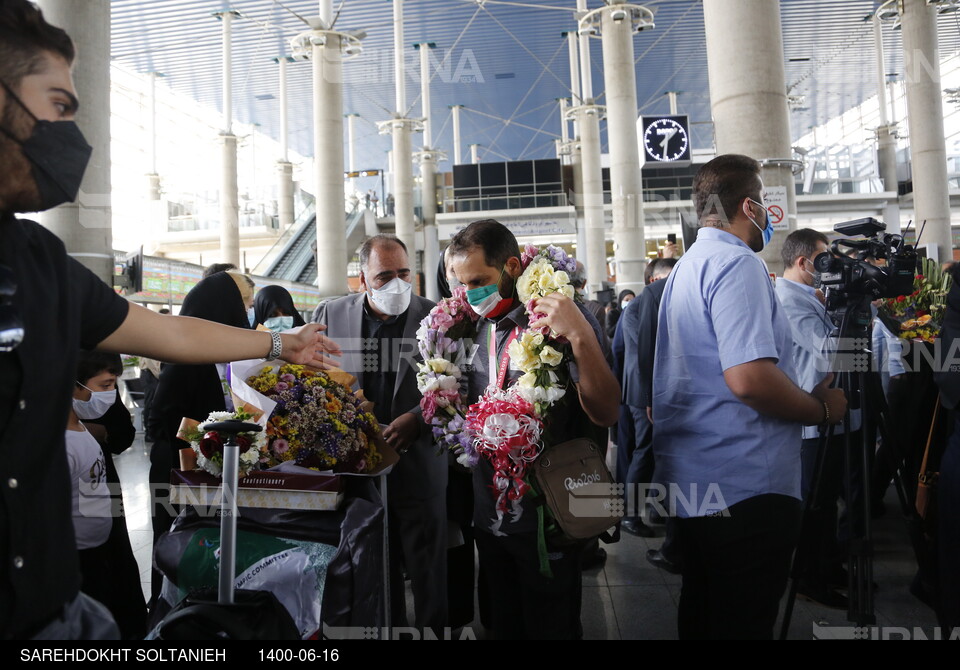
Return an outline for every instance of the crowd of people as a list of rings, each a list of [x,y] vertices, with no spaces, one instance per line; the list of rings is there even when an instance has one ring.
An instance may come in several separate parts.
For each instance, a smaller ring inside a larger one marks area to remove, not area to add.
[[[287,291],[274,285],[260,288],[233,267],[215,266],[189,291],[177,316],[159,314],[126,301],[66,253],[59,238],[15,213],[42,211],[75,198],[90,150],[73,122],[78,103],[70,72],[74,51],[71,39],[24,0],[0,6],[0,383],[0,437],[5,452],[0,479],[0,636],[25,639],[102,639],[144,636],[147,615],[125,526],[108,484],[118,482],[111,458],[133,442],[132,425],[116,391],[120,353],[140,355],[153,384],[147,416],[154,541],[168,530],[173,519],[163,491],[183,443],[176,435],[181,419],[232,409],[228,362],[259,358],[345,369],[371,399],[386,442],[401,455],[389,479],[389,546],[394,624],[407,624],[403,576],[411,581],[414,626],[435,629],[466,624],[473,618],[473,546],[479,561],[478,616],[494,639],[580,639],[582,569],[599,555],[595,540],[570,541],[552,525],[543,502],[515,481],[519,494],[504,503],[509,483],[497,481],[503,465],[481,458],[469,475],[438,447],[420,404],[415,358],[403,352],[435,303],[414,294],[411,254],[397,237],[377,234],[359,248],[360,292],[321,303],[308,324]],[[866,421],[847,392],[837,387],[827,352],[834,332],[816,285],[813,258],[826,251],[827,238],[811,229],[792,232],[782,245],[783,276],[773,283],[759,255],[773,234],[757,160],[725,154],[702,166],[693,183],[693,201],[700,227],[696,242],[680,257],[650,262],[642,291],[621,290],[613,306],[558,292],[524,302],[518,289],[525,256],[510,229],[493,219],[477,221],[455,234],[444,254],[440,275],[444,287],[459,286],[476,319],[476,352],[462,371],[461,387],[469,403],[521,383],[522,371],[510,363],[511,345],[532,322],[570,349],[557,373],[568,381],[560,411],[550,412],[541,437],[544,446],[584,437],[606,449],[608,428],[616,424],[617,480],[627,485],[626,532],[652,537],[654,524],[666,522],[665,544],[645,557],[655,565],[683,575],[677,628],[682,639],[771,638],[792,560],[797,560],[801,595],[831,607],[844,607],[843,544],[858,535],[858,518],[838,519],[843,464],[839,442],[858,435]],[[956,525],[960,431],[954,431],[941,464],[940,614],[945,625],[958,626],[957,566],[960,562]],[[960,337],[960,290],[953,284],[944,338]],[[655,483],[681,493],[684,504],[662,504],[636,492]],[[813,496],[813,471],[821,459],[823,475],[801,534],[801,502]],[[941,378],[946,408],[958,407],[955,376]],[[584,290],[584,267],[579,263],[568,272],[571,288]],[[469,547],[466,555],[453,560],[449,546]],[[819,438],[827,425],[834,429],[824,448]],[[153,575],[153,596],[159,594],[160,574]]]

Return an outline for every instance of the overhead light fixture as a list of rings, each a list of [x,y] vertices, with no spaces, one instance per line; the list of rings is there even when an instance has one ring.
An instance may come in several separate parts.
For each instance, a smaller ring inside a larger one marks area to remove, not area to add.
[[[899,22],[901,12],[900,1],[898,0],[889,0],[878,8],[875,14],[879,20],[887,22]]]
[[[620,23],[627,18],[627,12],[621,9],[617,9],[612,12],[610,16],[613,21]]]

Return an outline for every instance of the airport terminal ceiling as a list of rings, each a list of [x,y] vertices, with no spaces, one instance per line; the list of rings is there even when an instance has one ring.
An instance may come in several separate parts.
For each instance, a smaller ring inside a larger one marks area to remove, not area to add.
[[[431,95],[435,145],[453,158],[450,105],[462,105],[461,123],[464,160],[470,160],[467,145],[477,143],[481,162],[555,157],[554,140],[560,137],[559,98],[570,97],[568,48],[561,34],[575,29],[576,0],[408,0],[404,1],[408,116],[420,116],[419,56],[412,45],[431,42],[436,66]],[[112,0],[112,60],[139,73],[161,72],[165,85],[216,109],[222,106],[222,31],[215,13],[232,9],[240,15],[233,21],[234,119],[258,126],[275,139],[280,131],[277,57],[291,55],[290,38],[308,29],[305,19],[318,16],[317,0]],[[876,70],[872,16],[879,3],[873,0],[780,0],[786,77],[791,104],[791,131],[794,139],[876,94]],[[670,111],[666,91],[677,91],[678,111],[690,117],[694,149],[710,149],[713,143],[702,2],[686,0],[660,0],[643,4],[654,12],[655,27],[634,37],[639,113],[656,114]],[[390,137],[379,135],[375,124],[395,115],[392,3],[386,0],[334,0],[335,31],[365,31],[362,54],[344,62],[344,114],[357,114],[357,168],[386,168]],[[305,155],[313,155],[311,65],[296,61],[288,66],[291,148]],[[902,34],[889,23],[883,29],[887,75],[893,79],[903,78]],[[938,17],[941,59],[960,49],[960,11]],[[604,89],[600,40],[591,40],[594,92],[602,105]],[[588,9],[601,7],[600,0],[588,0]]]

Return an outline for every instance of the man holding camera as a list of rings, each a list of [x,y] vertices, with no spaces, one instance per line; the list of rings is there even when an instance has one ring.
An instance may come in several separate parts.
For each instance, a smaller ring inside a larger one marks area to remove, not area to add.
[[[828,239],[824,234],[810,229],[801,229],[789,234],[780,253],[784,268],[783,278],[776,283],[776,292],[790,323],[793,336],[793,359],[800,387],[810,392],[831,373],[830,350],[837,348],[831,334],[836,330],[827,313],[815,283],[814,258],[823,253],[828,253]],[[840,561],[841,553],[837,539],[837,500],[841,493],[843,474],[843,448],[846,425],[841,423],[834,429],[831,439],[825,445],[823,470],[803,535],[800,540],[797,557],[800,564],[800,581],[797,592],[801,597],[834,609],[846,609],[848,600],[836,591],[837,587],[846,586],[846,578]],[[802,432],[801,462],[802,466],[801,491],[804,499],[812,493],[820,436],[817,426],[803,426]],[[860,421],[859,412],[854,412],[851,417],[852,428],[857,431]],[[853,444],[860,444],[859,431],[850,435]]]
[[[678,540],[683,549],[683,582],[679,606],[679,634],[682,639],[772,638],[780,598],[784,590],[800,520],[800,437],[796,426],[838,422],[847,408],[843,392],[828,388],[830,375],[808,394],[796,385],[790,326],[761,260],[756,255],[769,240],[773,229],[762,200],[763,185],[758,161],[743,155],[722,155],[705,164],[695,177],[693,198],[700,227],[697,239],[668,277],[661,305],[653,384],[654,447],[659,479],[686,500],[676,508]]]

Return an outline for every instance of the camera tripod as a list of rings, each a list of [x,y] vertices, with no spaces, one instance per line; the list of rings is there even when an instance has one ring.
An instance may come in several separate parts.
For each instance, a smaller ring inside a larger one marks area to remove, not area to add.
[[[874,552],[871,515],[871,468],[878,435],[903,463],[903,452],[890,430],[890,415],[878,374],[869,372],[871,356],[870,301],[865,296],[845,310],[841,319],[838,342],[852,342],[854,347],[836,352],[831,367],[837,374],[835,384],[844,391],[848,399],[848,406],[843,425],[847,429],[844,434],[843,492],[850,535],[848,550],[847,618],[858,626],[875,625],[873,590],[873,560]],[[821,429],[813,476],[803,507],[800,535],[790,574],[791,583],[779,639],[786,639],[803,568],[808,564],[814,547],[803,539],[808,537],[812,516],[824,505],[836,504],[836,499],[820,501],[828,449],[834,433],[834,425]],[[909,518],[912,511],[901,474],[902,468],[896,468],[893,479],[905,518]],[[854,441],[851,436],[851,409],[860,409],[860,440]],[[917,538],[911,533],[914,549],[918,552]]]

